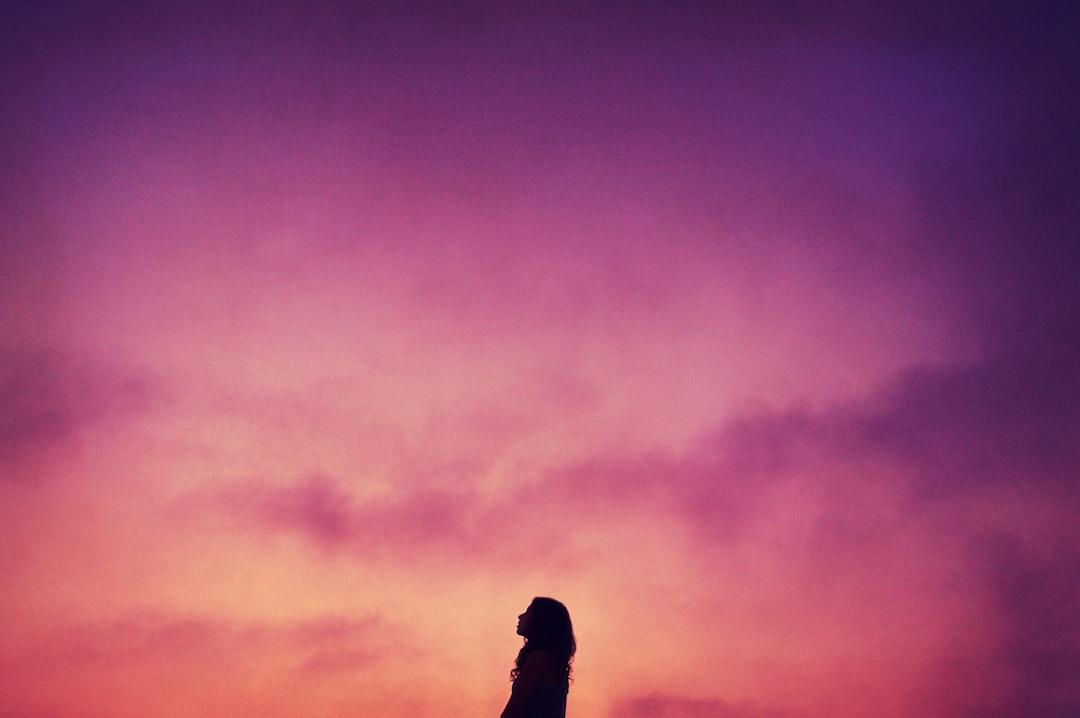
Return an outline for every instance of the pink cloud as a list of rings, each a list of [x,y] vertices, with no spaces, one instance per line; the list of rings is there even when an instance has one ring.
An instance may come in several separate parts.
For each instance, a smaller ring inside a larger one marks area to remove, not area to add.
[[[730,703],[717,698],[699,699],[663,694],[650,694],[644,696],[622,699],[612,709],[610,713],[611,718],[784,718],[795,715],[784,711],[764,708],[752,703]]]
[[[142,663],[196,660],[218,662],[229,660],[238,655],[261,655],[278,652],[297,661],[296,666],[319,665],[329,656],[369,656],[368,663],[376,662],[381,654],[395,655],[396,649],[391,639],[398,637],[399,629],[376,616],[354,619],[332,616],[276,623],[243,621],[203,616],[186,616],[147,611],[126,614],[116,619],[56,626],[49,635],[22,649],[13,649],[8,657],[7,668],[32,668],[37,671],[63,671],[83,667],[118,668]]]
[[[1075,383],[1067,374],[1036,371],[1030,361],[991,361],[902,373],[871,397],[819,410],[763,411],[735,418],[683,454],[606,455],[542,474],[540,479],[482,499],[465,479],[456,491],[422,482],[382,500],[357,500],[346,481],[313,474],[285,486],[250,480],[228,487],[199,503],[199,511],[223,512],[232,530],[296,534],[324,550],[410,559],[425,554],[463,570],[507,567],[508,557],[528,555],[533,565],[557,565],[565,572],[588,575],[592,560],[623,561],[578,550],[578,530],[630,531],[664,521],[694,538],[690,549],[707,565],[719,565],[744,551],[779,540],[782,554],[753,553],[757,575],[745,577],[745,587],[774,627],[760,626],[763,633],[791,631],[805,656],[775,671],[833,671],[838,657],[824,648],[814,656],[813,642],[847,642],[845,650],[875,661],[897,651],[896,689],[937,706],[962,705],[971,710],[1010,710],[1041,701],[1048,716],[1072,700],[1067,677],[1076,661],[1077,641],[1050,625],[1069,625],[1064,612],[1080,581],[1069,559],[1080,543],[1066,507],[1078,501],[1074,486],[1060,470],[1077,458],[1075,446],[1059,439],[1076,418]],[[975,632],[982,654],[970,654],[964,611],[997,616]],[[702,712],[713,704],[657,703],[660,711]],[[730,607],[724,589],[703,576],[700,589]],[[1040,391],[1056,386],[1057,411],[1041,411]],[[907,624],[928,635],[889,639],[896,626]],[[999,505],[999,496],[1023,496],[1018,506]],[[952,594],[958,581],[966,593],[966,609]]]
[[[463,545],[476,535],[469,519],[473,506],[470,493],[422,489],[382,499],[360,502],[353,498],[342,482],[321,474],[310,474],[292,485],[276,486],[256,481],[241,482],[209,495],[189,497],[180,510],[224,510],[226,516],[244,526],[305,536],[323,548],[378,551],[388,545],[407,548],[434,545]]]
[[[267,680],[290,690],[311,691],[310,680],[355,680],[389,663],[417,655],[400,628],[375,615],[356,618],[329,616],[276,622],[235,620],[223,617],[169,614],[158,611],[144,611],[83,623],[56,623],[49,632],[21,645],[6,644],[0,666],[0,711],[68,714],[77,703],[104,701],[119,712],[153,707],[170,714],[186,710],[202,713],[212,703],[245,713],[268,696],[259,697],[254,687]],[[297,714],[291,698],[280,697],[269,714]]]
[[[7,349],[0,354],[0,399],[5,409],[0,420],[0,460],[13,461],[25,458],[73,437],[83,428],[110,417],[129,419],[139,415],[160,399],[160,389],[154,385],[146,374],[111,366],[52,347]]]

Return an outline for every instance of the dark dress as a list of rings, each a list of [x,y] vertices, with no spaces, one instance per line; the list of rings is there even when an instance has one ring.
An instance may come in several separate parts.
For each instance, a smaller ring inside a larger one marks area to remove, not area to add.
[[[567,696],[569,686],[567,678],[563,677],[561,681],[556,683],[543,682],[537,686],[526,707],[524,714],[525,718],[565,718]]]

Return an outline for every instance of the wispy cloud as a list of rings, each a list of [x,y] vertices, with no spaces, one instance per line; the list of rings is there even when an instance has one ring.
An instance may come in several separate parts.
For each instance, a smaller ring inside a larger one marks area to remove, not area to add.
[[[434,489],[418,489],[405,494],[364,501],[357,500],[342,481],[320,474],[310,474],[291,484],[278,485],[256,480],[243,481],[216,491],[203,492],[180,501],[179,510],[198,514],[204,511],[221,514],[240,527],[282,533],[294,533],[306,537],[323,549],[378,553],[393,547],[407,550],[414,548],[424,549],[439,546],[464,546],[476,539],[476,528],[471,518],[476,511],[475,498],[471,492]]]
[[[766,708],[752,703],[732,703],[716,698],[692,698],[674,695],[654,693],[642,696],[623,699],[616,703],[609,715],[613,718],[786,718],[795,714],[779,710]]]
[[[51,447],[74,436],[83,428],[108,417],[129,417],[147,409],[158,396],[148,376],[114,367],[52,347],[40,346],[34,348],[9,349],[0,353],[0,402],[4,406],[0,418],[0,460],[16,460]]]
[[[123,700],[170,714],[187,710],[199,713],[218,707],[240,713],[263,711],[271,715],[298,715],[303,703],[288,694],[292,691],[308,692],[327,681],[352,685],[385,665],[418,655],[403,628],[373,614],[357,618],[333,615],[278,621],[257,621],[202,614],[179,614],[147,609],[85,622],[72,621],[54,624],[51,630],[21,644],[7,638],[0,664],[0,709],[17,713],[64,713],[73,709],[65,702],[73,695],[92,700],[104,689],[123,692]],[[254,690],[237,702],[237,685],[255,686],[274,684],[261,696]],[[66,694],[50,689],[59,682],[66,683]]]
[[[60,672],[84,668],[118,669],[149,663],[204,661],[209,663],[258,662],[268,658],[290,661],[295,669],[312,670],[323,667],[332,668],[340,662],[354,662],[358,666],[377,662],[380,656],[396,656],[405,648],[394,642],[401,637],[401,630],[377,616],[354,618],[324,616],[311,619],[282,622],[239,621],[203,615],[175,615],[147,611],[91,622],[67,624],[30,646],[14,650],[8,657],[7,666]]]

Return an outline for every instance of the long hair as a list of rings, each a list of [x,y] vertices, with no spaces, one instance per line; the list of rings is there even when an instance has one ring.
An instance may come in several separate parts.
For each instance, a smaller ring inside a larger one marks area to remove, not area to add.
[[[510,673],[511,680],[516,680],[527,656],[535,650],[546,650],[562,669],[562,674],[568,681],[572,679],[572,668],[573,658],[576,651],[576,643],[568,610],[560,601],[546,597],[534,597],[529,607],[531,620],[528,633],[525,637],[525,641],[516,658],[514,667]]]

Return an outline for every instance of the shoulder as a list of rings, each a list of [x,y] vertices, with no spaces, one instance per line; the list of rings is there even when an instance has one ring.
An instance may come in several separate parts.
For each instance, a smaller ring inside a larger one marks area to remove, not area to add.
[[[529,696],[542,681],[548,670],[548,653],[537,650],[529,653],[521,664],[519,672],[514,682],[514,692]]]
[[[549,651],[542,649],[536,649],[528,654],[525,659],[522,668],[544,668],[551,662],[552,656]]]
[[[537,650],[526,658],[521,671],[523,675],[527,675],[531,679],[543,684],[553,684],[557,683],[566,676],[565,665],[559,659],[558,654],[544,650]]]

